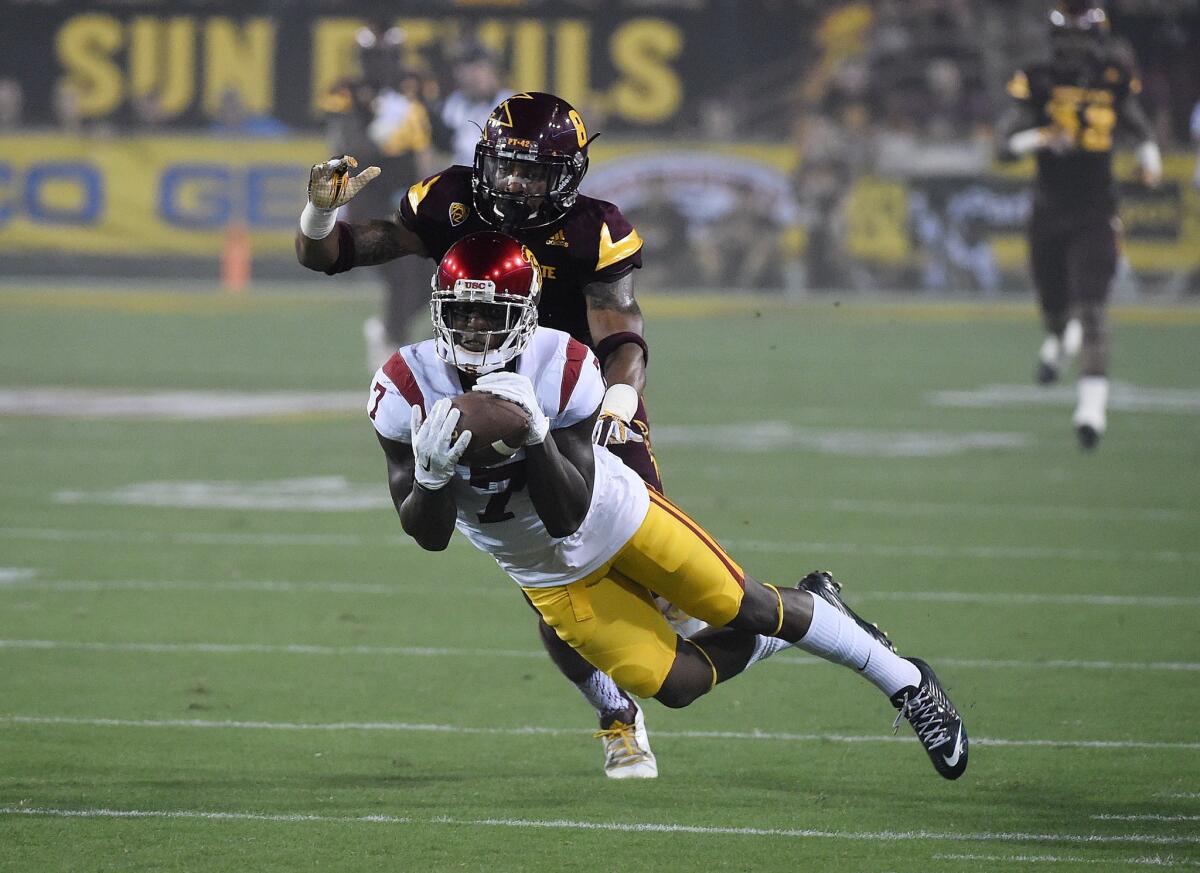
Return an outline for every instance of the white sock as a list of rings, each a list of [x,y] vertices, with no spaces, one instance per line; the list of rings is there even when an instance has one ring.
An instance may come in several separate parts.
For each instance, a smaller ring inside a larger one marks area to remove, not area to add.
[[[1059,367],[1062,350],[1062,345],[1058,336],[1051,333],[1046,336],[1039,350],[1039,360],[1046,365],[1055,368]]]
[[[1067,322],[1062,335],[1062,353],[1064,357],[1073,358],[1078,355],[1082,345],[1083,332],[1082,325],[1079,319],[1073,318]]]
[[[594,670],[586,680],[574,684],[593,707],[601,719],[624,710],[633,705],[633,700],[619,688],[610,676],[599,670]]]
[[[1109,390],[1109,380],[1102,376],[1083,376],[1078,381],[1078,402],[1073,419],[1075,426],[1090,426],[1099,433],[1104,433],[1106,426],[1106,409]]]
[[[890,697],[902,688],[919,685],[921,678],[918,668],[877,641],[854,621],[820,597],[813,596],[813,616],[809,631],[795,646],[829,661],[849,667],[862,675]]]
[[[748,669],[756,663],[770,657],[779,651],[790,646],[791,644],[779,638],[760,635],[756,638],[755,647],[743,670]]]

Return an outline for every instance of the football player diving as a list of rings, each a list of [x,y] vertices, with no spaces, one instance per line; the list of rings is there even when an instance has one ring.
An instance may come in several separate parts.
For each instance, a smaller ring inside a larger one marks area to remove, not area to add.
[[[547,93],[517,93],[497,106],[486,121],[475,150],[473,167],[452,166],[411,186],[396,213],[370,221],[340,222],[337,211],[380,172],[372,166],[353,176],[354,159],[345,155],[311,168],[308,199],[296,238],[297,256],[304,267],[332,274],[413,254],[439,261],[458,239],[483,230],[504,230],[529,248],[540,264],[544,288],[537,314],[539,323],[568,333],[595,353],[607,386],[593,436],[660,493],[663,488],[651,445],[643,394],[648,356],[641,312],[634,294],[633,271],[641,266],[641,238],[615,205],[580,194],[577,189],[587,170],[590,136],[579,113],[567,102]],[[582,659],[539,618],[539,634],[554,663],[596,709],[605,753],[605,773],[612,778],[653,778],[658,772],[639,706],[607,676]],[[684,626],[695,621],[673,610],[672,618]]]
[[[456,528],[476,547],[490,554],[516,583],[557,636],[626,691],[676,708],[685,706],[760,661],[791,645],[857,672],[878,688],[910,723],[938,774],[956,780],[968,766],[968,738],[962,721],[931,668],[920,659],[900,657],[884,633],[855,614],[840,598],[840,587],[826,571],[810,573],[794,587],[778,587],[752,578],[697,523],[592,438],[607,393],[594,352],[565,332],[538,325],[536,311],[543,284],[535,256],[515,239],[493,231],[465,236],[449,248],[435,275],[432,308],[435,338],[401,348],[375,376],[366,407],[387,459],[390,492],[403,530],[427,551],[444,550]],[[460,464],[472,435],[451,400],[464,391],[485,392],[519,405],[528,417],[519,448],[488,466]],[[659,594],[710,626],[688,637],[677,635],[655,602]]]
[[[1039,354],[1037,380],[1044,385],[1056,381],[1072,342],[1067,327],[1074,309],[1082,326],[1078,396],[1072,422],[1082,448],[1093,450],[1106,430],[1110,337],[1106,308],[1119,254],[1119,226],[1116,187],[1112,171],[1114,136],[1121,128],[1132,133],[1138,143],[1136,153],[1144,184],[1155,187],[1162,179],[1162,161],[1150,123],[1137,98],[1141,87],[1129,52],[1111,36],[1107,16],[1095,0],[1065,0],[1049,13],[1051,57],[1015,73],[1007,87],[1016,104],[997,126],[999,159],[1012,161],[1030,153],[1036,155],[1037,168],[1028,238],[1030,262],[1046,332]]]

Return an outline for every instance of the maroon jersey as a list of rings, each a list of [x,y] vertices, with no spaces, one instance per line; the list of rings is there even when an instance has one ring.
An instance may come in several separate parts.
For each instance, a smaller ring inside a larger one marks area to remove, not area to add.
[[[532,251],[542,270],[543,287],[539,310],[539,324],[564,331],[591,347],[583,288],[593,282],[610,282],[641,266],[641,238],[616,205],[580,194],[566,215],[545,226],[517,231],[514,235]],[[438,262],[451,245],[468,234],[496,229],[476,213],[472,191],[472,168],[455,165],[410,187],[397,214],[398,221],[422,240],[431,258]]]
[[[1129,122],[1123,115],[1127,100],[1140,92],[1140,83],[1130,63],[1114,53],[1100,59],[1087,70],[1072,76],[1063,76],[1050,62],[1034,64],[1015,74],[1006,87],[1010,95],[1030,108],[1039,127],[1054,126],[1067,133],[1076,147],[1060,155],[1043,148],[1037,154],[1036,205],[1066,214],[1098,210],[1113,211],[1116,206],[1116,189],[1112,171],[1113,142],[1117,127]]]

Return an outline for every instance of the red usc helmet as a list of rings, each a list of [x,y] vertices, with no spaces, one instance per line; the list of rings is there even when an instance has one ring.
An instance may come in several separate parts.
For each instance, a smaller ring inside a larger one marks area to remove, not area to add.
[[[435,347],[440,358],[467,373],[482,374],[498,370],[524,350],[537,327],[537,306],[541,289],[541,269],[529,249],[511,237],[498,232],[478,232],[459,239],[444,255],[432,280],[431,314],[435,333]]]
[[[515,94],[498,105],[487,119],[475,151],[473,185],[476,210],[488,222],[506,231],[543,226],[562,216],[575,203],[578,187],[588,168],[587,148],[590,141],[581,116],[570,104],[553,95],[539,92]]]

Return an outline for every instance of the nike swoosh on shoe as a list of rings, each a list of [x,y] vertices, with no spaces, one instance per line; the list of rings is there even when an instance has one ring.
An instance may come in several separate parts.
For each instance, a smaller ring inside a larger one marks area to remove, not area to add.
[[[948,756],[944,755],[943,760],[948,766],[952,767],[956,766],[959,761],[963,747],[962,736],[962,727],[960,724],[957,734],[953,754]]]

